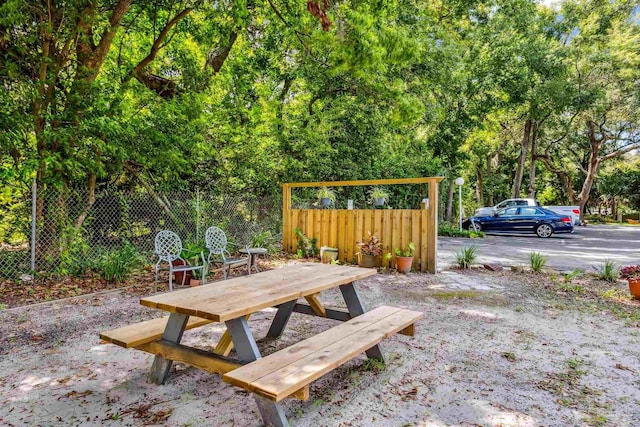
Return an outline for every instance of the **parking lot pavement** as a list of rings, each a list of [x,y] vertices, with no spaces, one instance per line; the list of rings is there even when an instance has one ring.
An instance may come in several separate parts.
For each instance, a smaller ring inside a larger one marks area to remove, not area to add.
[[[539,252],[548,257],[547,265],[562,271],[578,269],[592,271],[607,260],[612,260],[621,265],[640,264],[640,226],[590,225],[586,227],[576,227],[574,234],[558,234],[546,239],[538,237],[534,234],[491,234],[479,239],[438,237],[438,268],[443,269],[455,264],[455,252],[466,246],[474,245],[478,247],[478,263],[493,262],[499,262],[506,266],[529,264],[529,256],[531,252]]]

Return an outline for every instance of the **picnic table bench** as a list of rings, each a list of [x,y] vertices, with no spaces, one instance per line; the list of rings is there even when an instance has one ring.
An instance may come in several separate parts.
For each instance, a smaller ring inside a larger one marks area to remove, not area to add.
[[[155,355],[150,377],[153,382],[161,385],[167,379],[173,360],[222,375],[224,381],[252,392],[266,425],[289,426],[279,401],[287,397],[308,399],[310,383],[364,352],[369,357],[384,363],[384,357],[379,346],[380,341],[395,333],[413,336],[415,323],[423,314],[419,312],[395,307],[383,306],[366,311],[353,282],[376,274],[376,270],[342,266],[306,263],[289,266],[252,275],[140,299],[142,305],[169,312],[170,316],[146,321],[101,333],[102,340],[127,348],[135,348]],[[248,323],[251,314],[269,307],[277,307],[277,311],[267,334],[268,338],[277,338],[282,334],[293,312],[339,320],[341,324],[262,358]],[[224,322],[227,328],[213,353],[179,344],[185,330],[202,326],[212,322]],[[339,286],[349,311],[325,308],[318,298],[319,293]],[[227,357],[234,346],[238,357],[234,359]],[[308,304],[297,302],[303,297]]]

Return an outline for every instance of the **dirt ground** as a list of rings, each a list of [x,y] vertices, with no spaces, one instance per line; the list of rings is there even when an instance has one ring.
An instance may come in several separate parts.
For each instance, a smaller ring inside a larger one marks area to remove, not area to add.
[[[640,303],[627,299],[623,283],[612,285],[590,280],[566,282],[557,276],[506,272],[492,273],[481,270],[449,271],[437,276],[415,273],[405,275],[381,274],[357,283],[360,293],[369,308],[385,303],[424,311],[424,318],[417,324],[415,338],[397,335],[384,341],[382,347],[389,361],[386,368],[366,362],[362,355],[312,384],[310,401],[284,400],[284,408],[292,425],[301,426],[640,426],[640,327]],[[139,293],[117,290],[107,293],[0,311],[0,425],[76,425],[259,426],[261,421],[251,394],[223,383],[219,376],[180,364],[164,386],[149,384],[146,379],[152,360],[152,355],[99,342],[98,332],[161,315],[138,304]],[[263,354],[270,353],[335,325],[334,321],[294,314],[281,340],[258,343]],[[183,343],[212,350],[224,327],[218,323],[186,332]],[[257,336],[264,336],[275,311],[267,310],[252,316],[250,324]],[[338,292],[328,292],[320,297],[328,307],[344,307]]]

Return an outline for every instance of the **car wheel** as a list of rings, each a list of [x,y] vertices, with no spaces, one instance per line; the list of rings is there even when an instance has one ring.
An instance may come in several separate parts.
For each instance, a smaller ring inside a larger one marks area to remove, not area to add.
[[[550,225],[546,224],[542,224],[537,227],[535,231],[538,237],[542,238],[546,238],[550,237],[553,233],[553,229]]]
[[[482,231],[482,229],[481,224],[476,222],[472,222],[468,228],[469,231],[473,231],[478,232]]]

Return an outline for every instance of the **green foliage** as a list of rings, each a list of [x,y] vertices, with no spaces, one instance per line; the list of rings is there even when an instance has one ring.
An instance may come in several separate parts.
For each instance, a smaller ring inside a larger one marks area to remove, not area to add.
[[[597,267],[596,268],[597,274],[599,279],[612,283],[616,282],[618,278],[620,269],[619,265],[612,260],[605,260],[605,262]]]
[[[299,257],[317,257],[319,253],[317,245],[317,238],[310,239],[306,236],[296,227],[294,231],[298,238],[297,247],[297,253]]]
[[[562,274],[564,282],[568,284],[572,282],[572,280],[583,275],[584,271],[580,269],[575,269],[570,272]]]
[[[483,231],[464,230],[460,230],[459,226],[450,224],[451,223],[443,222],[439,224],[438,233],[439,236],[454,237],[479,238],[485,237]]]
[[[531,253],[530,254],[530,265],[532,272],[538,273],[542,272],[543,268],[546,266],[547,262],[547,257],[538,252],[533,252]]]
[[[373,188],[372,188],[369,194],[370,200],[375,203],[377,199],[384,199],[385,202],[388,202],[389,197],[389,193],[384,189],[381,187],[375,187]]]
[[[252,235],[251,240],[251,247],[255,247],[264,248],[270,253],[278,252],[280,249],[280,241],[277,236],[274,236],[270,230],[266,230],[259,233]]]
[[[145,263],[145,259],[139,253],[135,247],[127,242],[121,249],[106,252],[96,260],[94,268],[100,275],[104,279],[111,282],[121,282],[127,278],[135,269],[143,267]]]
[[[319,200],[324,198],[325,199],[329,199],[333,203],[336,199],[336,195],[334,190],[330,188],[326,187],[321,187],[316,191],[316,196]]]
[[[396,256],[403,257],[412,257],[414,253],[415,249],[415,244],[412,242],[410,242],[407,247],[406,250],[401,250],[400,248],[396,248],[395,251]]]
[[[473,246],[465,247],[456,252],[456,261],[459,267],[463,269],[467,269],[471,267],[471,266],[475,261],[477,257],[477,247],[472,245]]]

